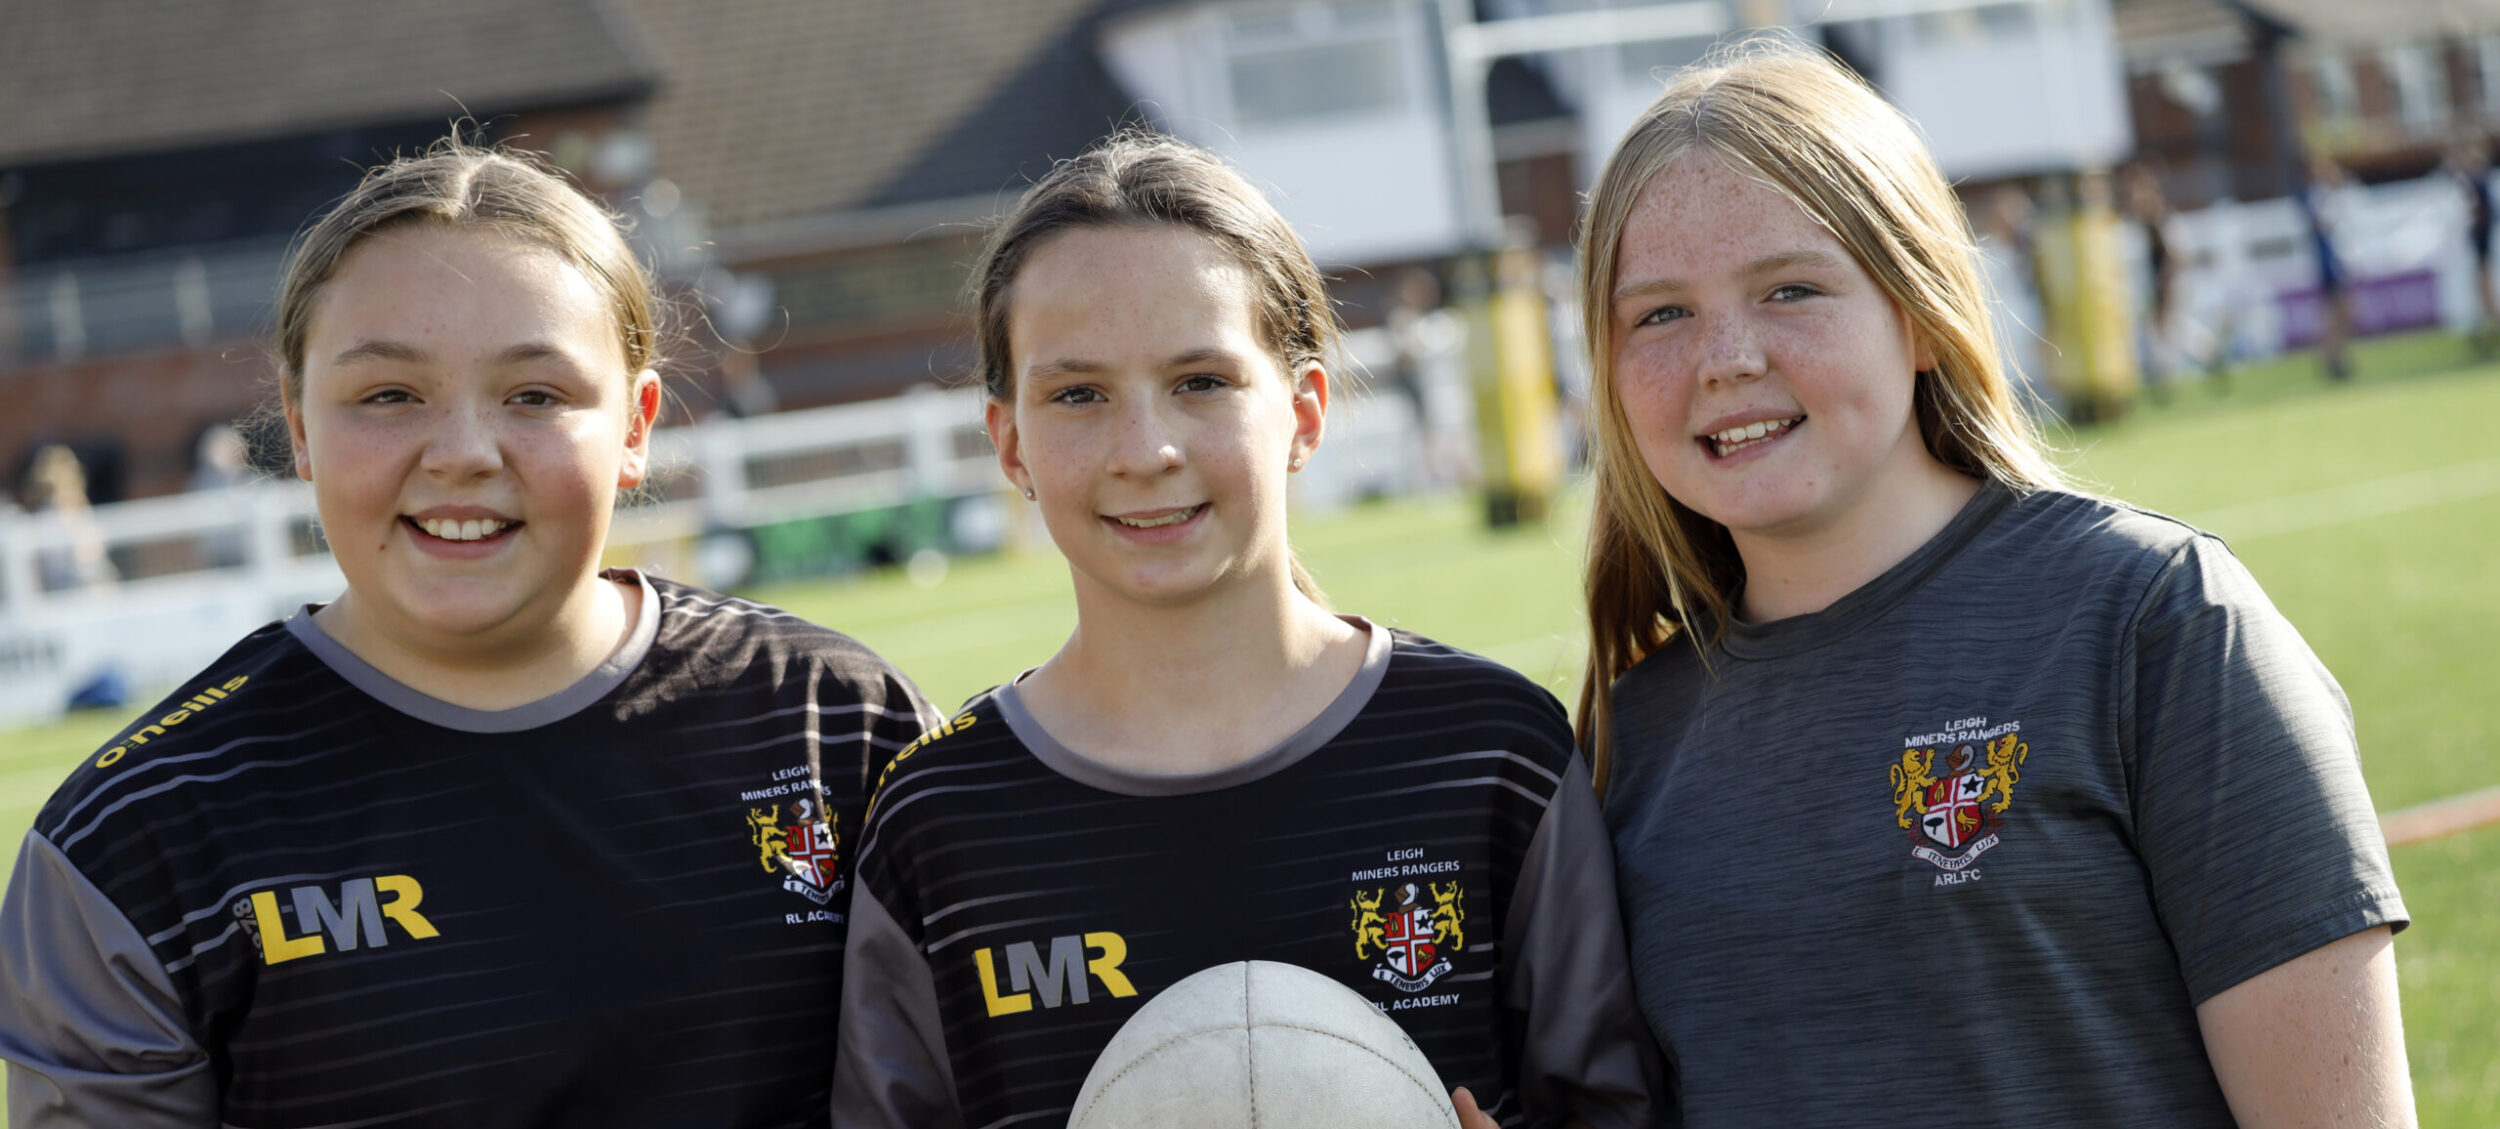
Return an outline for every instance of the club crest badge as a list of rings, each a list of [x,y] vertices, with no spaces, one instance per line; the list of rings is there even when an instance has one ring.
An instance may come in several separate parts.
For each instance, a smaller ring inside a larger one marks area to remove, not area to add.
[[[1463,888],[1455,878],[1446,884],[1435,882],[1356,890],[1350,902],[1357,960],[1375,962],[1371,976],[1406,993],[1420,992],[1453,970],[1449,955],[1465,950]]]
[[[2011,806],[2029,746],[2019,738],[2018,722],[1986,728],[1984,719],[1974,719],[1976,734],[1966,728],[1927,738],[1943,738],[1922,749],[1914,745],[1932,743],[1918,738],[1890,770],[1897,825],[1909,833],[1913,856],[1947,872],[1961,872],[1999,843],[2002,817]],[[1951,742],[1940,766],[1938,749]]]
[[[747,809],[750,843],[757,849],[762,868],[781,877],[783,888],[822,906],[840,892],[843,882],[837,877],[840,839],[833,818],[828,817],[822,804],[812,796],[801,795],[790,802],[786,818],[781,804]]]

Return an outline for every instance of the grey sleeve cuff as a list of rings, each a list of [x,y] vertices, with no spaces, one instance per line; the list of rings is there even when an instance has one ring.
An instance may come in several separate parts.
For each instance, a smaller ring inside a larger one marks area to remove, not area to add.
[[[1521,1027],[1519,1075],[1523,1104],[1533,1124],[1556,1124],[1569,1117],[1596,1129],[1642,1129],[1671,1123],[1673,1106],[1668,1097],[1662,1055],[1635,1002],[1615,884],[1611,846],[1585,764],[1576,754],[1533,836],[1507,915],[1504,940],[1507,1003]]]
[[[921,951],[864,883],[855,880],[850,908],[832,1106],[834,1129],[963,1129],[965,1123],[956,1092],[932,973]]]
[[[7,1124],[15,1129],[72,1129],[93,1126],[139,1129],[199,1129],[217,1124],[220,1103],[208,1056],[189,1029],[180,997],[155,953],[123,913],[44,837],[29,831],[0,913],[0,1057],[9,1061]]]

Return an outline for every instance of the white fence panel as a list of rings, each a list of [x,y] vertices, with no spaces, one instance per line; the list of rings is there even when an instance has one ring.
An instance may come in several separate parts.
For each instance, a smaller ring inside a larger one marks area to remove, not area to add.
[[[2364,333],[2386,329],[2440,326],[2455,330],[2471,328],[2475,314],[2475,264],[2467,239],[2464,191],[2451,178],[2437,175],[2410,181],[2342,188],[2331,195],[2328,212],[2354,301],[2357,328]],[[2316,331],[2317,260],[2308,225],[2291,199],[2244,203],[2228,201],[2177,216],[2176,228],[2189,264],[2181,276],[2179,294],[2188,317],[2226,342],[2237,359],[2266,357],[2313,342]],[[2139,264],[2139,286],[2143,285],[2141,232],[2129,227],[2130,253]]]
[[[245,633],[304,604],[332,598],[345,581],[313,531],[318,523],[310,486],[278,479],[216,491],[112,504],[81,512],[27,514],[0,508],[0,725],[42,720],[60,713],[75,690],[109,671],[142,695],[157,692],[204,666]],[[922,389],[894,399],[746,419],[717,418],[691,427],[664,429],[653,437],[655,477],[674,500],[621,506],[611,530],[611,547],[690,538],[708,531],[827,516],[936,496],[964,496],[1000,488],[982,427],[980,391]],[[102,582],[81,574],[74,561],[99,554],[126,565],[120,579]]]

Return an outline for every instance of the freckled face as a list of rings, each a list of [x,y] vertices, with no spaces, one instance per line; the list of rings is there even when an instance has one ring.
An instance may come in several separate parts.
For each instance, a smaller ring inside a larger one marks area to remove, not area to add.
[[[1173,226],[1078,229],[1056,237],[1035,251],[1012,283],[1009,323],[1012,400],[988,405],[988,424],[1010,481],[1033,492],[1055,542],[1070,562],[1080,587],[1157,605],[1194,599],[1235,577],[1283,570],[1286,557],[1285,495],[1290,463],[1317,447],[1326,400],[1326,374],[1314,364],[1290,382],[1255,327],[1253,283],[1244,267],[1208,238]]]
[[[1627,222],[1619,251],[1612,314],[1615,390],[1644,461],[1668,494],[1731,530],[1741,546],[1751,537],[1809,536],[1850,519],[1869,498],[1887,496],[1889,485],[1913,481],[1929,461],[1912,409],[1915,373],[1934,364],[1897,307],[1834,236],[1776,190],[1705,150],[1683,156],[1647,187]]]
[[[298,474],[312,481],[323,525],[360,620],[417,648],[486,637],[514,640],[545,629],[593,588],[615,494],[642,480],[649,421],[658,404],[656,376],[628,373],[612,310],[584,275],[552,249],[488,232],[420,226],[369,235],[346,255],[322,288],[306,339],[301,394],[288,410]]]

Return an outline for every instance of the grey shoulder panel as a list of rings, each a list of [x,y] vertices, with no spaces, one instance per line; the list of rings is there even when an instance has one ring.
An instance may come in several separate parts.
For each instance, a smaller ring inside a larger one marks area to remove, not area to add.
[[[854,882],[849,920],[831,1112],[833,1129],[964,1129],[933,976],[922,952],[863,882]]]
[[[1575,1120],[1594,1129],[1646,1129],[1675,1122],[1661,1052],[1636,1003],[1614,875],[1612,848],[1584,760],[1575,754],[1531,841],[1505,923],[1505,1001],[1520,1026],[1519,1078],[1523,1103],[1532,1120],[1541,1124]]]
[[[95,1125],[134,1129],[199,1129],[217,1124],[220,1103],[208,1057],[189,1029],[178,993],[157,956],[128,918],[40,833],[28,832],[0,914],[0,1057],[9,1060],[8,1124],[16,1129],[73,1129]]]

